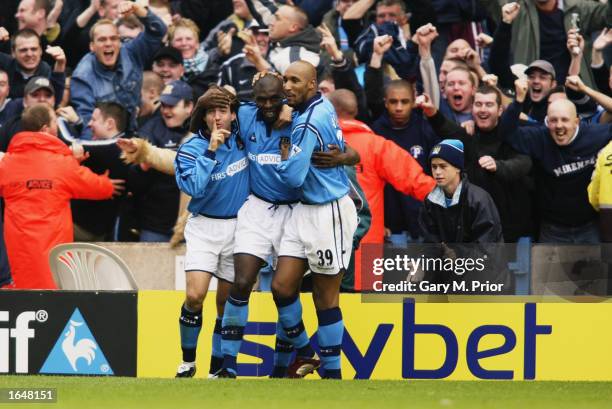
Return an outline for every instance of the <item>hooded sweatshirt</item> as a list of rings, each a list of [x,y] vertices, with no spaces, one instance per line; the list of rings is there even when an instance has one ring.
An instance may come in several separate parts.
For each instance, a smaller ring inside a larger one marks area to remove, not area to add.
[[[302,31],[286,38],[272,45],[268,58],[276,70],[282,74],[284,73],[290,64],[296,61],[301,60],[311,63],[313,66],[318,67],[320,60],[319,50],[320,51],[321,34],[310,25]]]
[[[98,200],[112,198],[113,186],[108,177],[97,175],[85,167],[79,165],[68,147],[54,135],[40,132],[20,132],[12,139],[6,155],[0,162],[0,194],[5,200],[5,233],[6,246],[14,282],[17,288],[40,289],[52,289],[56,288],[50,269],[48,259],[50,250],[56,245],[73,241],[73,229],[70,202],[71,198]]]
[[[340,119],[339,123],[346,142],[359,153],[361,160],[356,166],[357,180],[364,192],[369,205],[372,218],[369,231],[362,239],[361,244],[383,244],[384,238],[385,216],[384,212],[385,206],[384,199],[385,185],[389,183],[398,190],[398,194],[406,195],[419,204],[435,186],[435,181],[425,173],[417,161],[405,150],[392,141],[375,134],[366,124],[356,120]],[[358,290],[363,289],[362,280],[365,284],[372,283],[373,276],[363,277],[361,267],[361,246],[355,253],[355,269],[354,288]],[[374,253],[382,253],[382,246],[368,246],[367,251],[370,256]]]
[[[346,141],[350,146],[358,152],[361,158],[360,162],[357,166],[357,180],[364,191],[372,214],[372,223],[368,234],[362,239],[362,243],[383,243],[385,222],[384,213],[384,185],[389,183],[399,191],[421,202],[435,186],[435,181],[425,173],[417,161],[405,150],[392,141],[375,134],[366,124],[356,120],[347,120],[341,119],[339,123]]]

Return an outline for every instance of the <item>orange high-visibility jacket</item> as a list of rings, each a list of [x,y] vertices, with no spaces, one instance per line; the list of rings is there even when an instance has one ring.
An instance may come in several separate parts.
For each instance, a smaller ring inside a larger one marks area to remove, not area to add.
[[[375,134],[365,123],[355,120],[340,119],[339,123],[346,142],[362,157],[357,167],[357,179],[366,196],[372,216],[371,225],[369,231],[361,241],[361,244],[382,244],[384,240],[384,185],[389,182],[396,190],[422,201],[435,188],[435,180],[424,172],[421,166],[410,154],[395,143]],[[355,290],[361,289],[361,253],[358,249],[355,255]]]
[[[40,132],[20,132],[13,137],[6,154],[0,162],[0,195],[5,199],[4,234],[9,261],[16,288],[43,289],[52,289],[56,288],[50,269],[48,259],[49,252],[55,245],[73,241],[73,226],[69,199],[88,199],[95,200],[112,198],[113,186],[108,177],[95,174],[87,168],[79,165],[68,147],[54,135]]]

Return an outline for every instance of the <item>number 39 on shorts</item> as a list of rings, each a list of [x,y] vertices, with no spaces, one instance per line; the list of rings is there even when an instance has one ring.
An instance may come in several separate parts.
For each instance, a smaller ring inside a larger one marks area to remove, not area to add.
[[[318,265],[321,267],[329,267],[333,265],[333,254],[330,248],[325,250],[317,250],[316,253],[318,257]]]

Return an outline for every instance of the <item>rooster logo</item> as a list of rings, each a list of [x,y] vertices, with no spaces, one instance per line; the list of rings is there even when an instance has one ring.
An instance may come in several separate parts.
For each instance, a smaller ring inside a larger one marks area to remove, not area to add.
[[[76,365],[79,358],[84,358],[87,362],[89,367],[95,358],[97,346],[93,340],[85,338],[75,342],[76,328],[80,327],[84,323],[71,320],[68,331],[64,335],[64,339],[62,343],[62,350],[67,358],[73,370],[77,373],[77,367]]]
[[[101,346],[97,341],[90,329],[87,321],[83,316],[78,308],[75,308],[71,316],[67,320],[61,332],[58,333],[56,341],[39,372],[43,374],[63,374],[72,375],[76,374],[85,375],[115,375],[107,360]]]

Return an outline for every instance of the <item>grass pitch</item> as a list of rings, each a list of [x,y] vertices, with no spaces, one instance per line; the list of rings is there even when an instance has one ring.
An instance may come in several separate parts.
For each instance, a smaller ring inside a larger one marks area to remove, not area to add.
[[[256,380],[150,379],[86,377],[33,376],[0,376],[0,388],[57,388],[58,403],[42,404],[24,404],[15,405],[0,403],[0,409],[12,407],[23,409],[32,407],[41,408],[138,408],[155,409],[160,408],[185,409],[192,408],[205,409],[236,408],[240,409],[275,408],[291,409],[296,408],[348,409],[365,408],[463,408],[470,409],[489,408],[502,409],[509,408],[566,409],[587,408],[592,409],[612,407],[612,382],[486,382],[470,381],[464,382],[442,381],[348,381]]]

